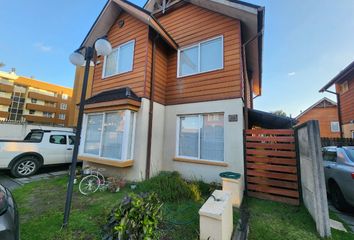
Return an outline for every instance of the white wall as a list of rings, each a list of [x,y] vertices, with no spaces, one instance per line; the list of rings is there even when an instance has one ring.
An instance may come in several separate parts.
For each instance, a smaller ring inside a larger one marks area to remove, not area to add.
[[[162,169],[163,156],[164,140],[165,110],[165,106],[158,103],[154,103],[153,114],[153,119],[152,130],[153,128],[152,136],[151,157],[151,162],[150,175],[153,176],[159,173]]]
[[[232,171],[244,174],[243,144],[243,103],[241,99],[233,99],[231,100],[226,100],[206,102],[175,105],[165,107],[165,119],[164,148],[162,167],[163,170],[172,171],[179,171],[185,178],[194,179],[201,179],[207,182],[215,181],[220,182],[219,172]],[[214,112],[224,112],[224,145],[225,157],[224,162],[228,164],[228,167],[198,164],[174,161],[173,159],[176,155],[176,138],[177,116],[183,114],[208,113],[212,113]],[[238,122],[228,122],[228,115],[232,114],[238,114]]]
[[[0,139],[19,140],[23,140],[26,135],[33,129],[55,130],[63,130],[70,131],[74,130],[72,128],[58,127],[49,126],[43,125],[38,125],[23,123],[17,123],[19,124],[13,123],[0,123]]]

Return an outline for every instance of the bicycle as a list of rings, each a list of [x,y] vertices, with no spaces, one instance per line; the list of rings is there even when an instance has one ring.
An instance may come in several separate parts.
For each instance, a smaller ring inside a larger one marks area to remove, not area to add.
[[[80,193],[84,195],[88,195],[97,192],[97,190],[101,189],[102,190],[106,190],[109,184],[101,172],[106,170],[104,168],[100,168],[96,170],[95,171],[93,168],[83,169],[83,174],[88,175],[84,177],[83,177],[79,184],[79,189]]]

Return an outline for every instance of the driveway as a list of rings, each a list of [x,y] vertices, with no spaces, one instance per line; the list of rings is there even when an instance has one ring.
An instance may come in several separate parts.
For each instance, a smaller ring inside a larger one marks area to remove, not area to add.
[[[26,178],[13,178],[10,174],[9,170],[0,170],[0,183],[9,189],[12,190],[23,185],[27,183],[44,179],[47,179],[56,176],[68,174],[67,173],[69,165],[61,165],[59,166],[51,167],[47,167],[41,168],[37,174],[33,176]]]
[[[333,212],[342,220],[350,227],[352,232],[354,232],[354,210],[352,210],[347,212],[343,212],[339,211],[331,204],[330,200],[328,200],[329,205],[329,209]]]

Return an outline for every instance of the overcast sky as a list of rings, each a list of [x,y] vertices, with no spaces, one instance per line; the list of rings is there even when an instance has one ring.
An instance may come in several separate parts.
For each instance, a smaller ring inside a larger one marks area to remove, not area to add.
[[[247,0],[249,2],[264,6],[266,9],[264,50],[263,55],[263,83],[262,96],[255,99],[255,109],[267,111],[283,110],[288,114],[297,115],[322,97],[326,96],[335,99],[331,94],[321,94],[317,91],[334,76],[354,59],[354,0],[308,0],[304,1],[286,0]],[[0,61],[7,65],[0,70],[7,71],[14,67],[19,75],[33,76],[41,80],[72,87],[74,79],[74,68],[69,62],[68,57],[81,43],[106,1],[102,0],[63,0],[59,1],[37,0],[26,1],[22,0],[0,0],[0,18],[1,26],[0,49]],[[132,0],[132,2],[142,6],[146,0]]]

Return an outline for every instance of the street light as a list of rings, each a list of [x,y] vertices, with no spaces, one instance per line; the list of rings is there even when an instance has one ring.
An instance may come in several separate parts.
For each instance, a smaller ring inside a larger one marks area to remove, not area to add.
[[[63,223],[62,228],[67,228],[69,218],[71,205],[73,189],[73,185],[76,171],[76,167],[80,142],[82,125],[84,108],[84,104],[86,97],[86,92],[88,81],[90,66],[91,62],[94,57],[94,50],[97,56],[106,56],[110,54],[112,50],[112,47],[109,41],[105,38],[98,38],[95,42],[92,47],[82,47],[77,50],[71,54],[69,58],[71,63],[78,67],[85,65],[85,69],[81,95],[79,106],[78,119],[76,131],[74,147],[71,166],[70,170],[70,174],[67,192]]]

